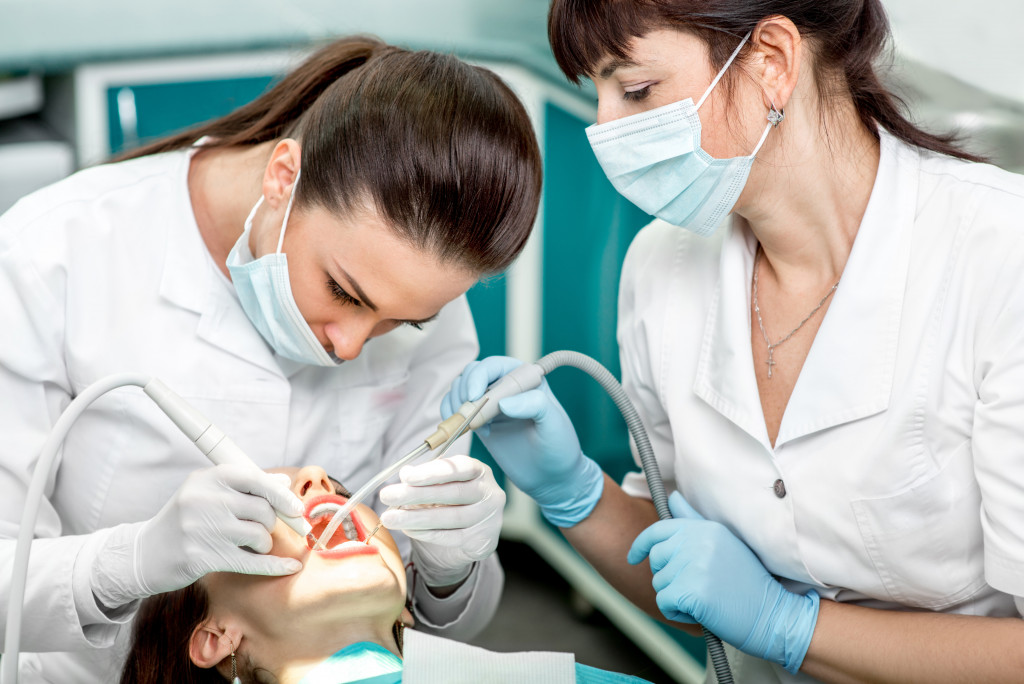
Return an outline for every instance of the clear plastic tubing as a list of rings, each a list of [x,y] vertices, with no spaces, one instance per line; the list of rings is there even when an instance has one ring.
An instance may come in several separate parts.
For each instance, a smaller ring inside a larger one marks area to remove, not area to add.
[[[345,504],[336,511],[325,529],[318,537],[318,545],[320,540],[330,540],[333,534],[355,507],[379,488],[382,484],[396,473],[405,465],[431,450],[430,444],[425,441],[415,449],[391,465],[380,472],[352,495]]]

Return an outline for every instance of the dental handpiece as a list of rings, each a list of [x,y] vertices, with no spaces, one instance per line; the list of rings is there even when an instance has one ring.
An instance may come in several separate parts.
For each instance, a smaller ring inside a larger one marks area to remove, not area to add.
[[[238,464],[262,471],[226,434],[193,407],[159,380],[154,378],[142,388],[174,423],[200,450],[214,465],[229,464]],[[302,516],[294,517],[286,515],[275,509],[275,513],[278,518],[301,536],[314,543],[317,541],[309,522]]]
[[[432,461],[442,457],[449,451],[457,439],[459,439],[467,430],[473,420],[480,412],[487,403],[489,398],[485,396],[478,401],[469,413],[464,416],[458,412],[454,414],[463,417],[461,424],[455,432],[450,436],[437,453],[428,460]],[[383,524],[379,518],[377,524],[367,537],[365,543],[369,543],[370,539],[378,532]],[[395,507],[390,507],[386,510],[393,510]],[[454,416],[447,419],[451,420]]]
[[[468,428],[474,430],[490,421],[500,412],[498,404],[501,399],[518,394],[540,386],[546,372],[539,364],[527,363],[516,368],[491,385],[480,399],[465,402],[454,414],[440,423],[437,430],[412,451],[382,471],[354,494],[343,507],[336,512],[314,546],[314,550],[321,550],[353,508],[403,467],[423,454],[453,440],[455,433]],[[378,531],[379,526],[370,537]]]

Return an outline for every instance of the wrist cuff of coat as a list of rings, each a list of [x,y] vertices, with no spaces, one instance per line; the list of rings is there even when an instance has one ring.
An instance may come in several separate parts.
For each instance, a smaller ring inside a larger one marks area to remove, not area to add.
[[[555,504],[540,504],[541,512],[550,523],[561,528],[571,528],[588,517],[591,513],[603,494],[604,478],[604,473],[597,463],[584,455],[583,460],[583,465],[574,481],[570,486],[565,488],[571,490],[570,496]]]
[[[807,652],[815,628],[820,606],[820,598],[816,591],[811,590],[805,595],[798,598],[806,602],[798,613],[795,621],[787,632],[784,648],[784,661],[783,665],[788,672],[795,674],[799,671]]]

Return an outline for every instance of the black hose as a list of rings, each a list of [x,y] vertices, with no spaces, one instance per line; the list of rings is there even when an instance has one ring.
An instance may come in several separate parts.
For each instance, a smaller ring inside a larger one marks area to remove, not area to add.
[[[568,350],[551,352],[536,362],[546,375],[556,368],[569,365],[585,372],[598,382],[614,402],[622,415],[636,446],[651,496],[660,519],[664,520],[672,518],[660,471],[647,435],[637,411],[619,382],[602,364],[585,354]],[[719,684],[732,684],[733,680],[721,640],[702,626],[706,646]]]

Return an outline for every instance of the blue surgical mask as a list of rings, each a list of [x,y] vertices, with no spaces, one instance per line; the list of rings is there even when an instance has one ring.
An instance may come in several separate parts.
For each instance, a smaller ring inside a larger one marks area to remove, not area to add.
[[[744,187],[753,161],[773,125],[777,125],[779,118],[772,116],[751,156],[716,160],[700,147],[701,127],[698,111],[738,54],[749,37],[748,32],[696,105],[691,98],[603,124],[588,127],[587,135],[599,163],[612,184],[621,194],[647,213],[703,236],[711,234],[735,204]]]
[[[306,364],[333,367],[343,362],[327,352],[317,339],[297,307],[290,286],[286,254],[281,252],[286,228],[300,174],[297,174],[286,209],[276,252],[254,259],[249,244],[254,215],[265,200],[262,195],[246,218],[243,232],[228,255],[226,263],[244,311],[252,323],[276,353],[289,359]]]

